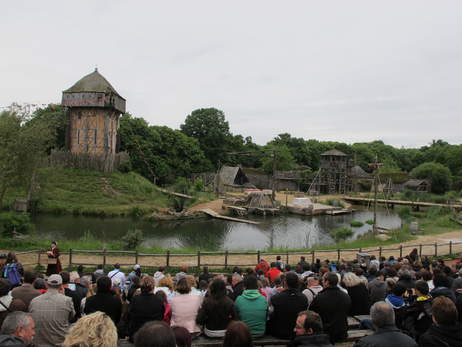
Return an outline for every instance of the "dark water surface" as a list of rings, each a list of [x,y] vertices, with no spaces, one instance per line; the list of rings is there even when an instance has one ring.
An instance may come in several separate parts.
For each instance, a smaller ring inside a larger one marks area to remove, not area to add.
[[[260,221],[260,225],[254,225],[211,219],[204,219],[184,221],[175,221],[151,223],[136,221],[129,218],[109,218],[62,216],[42,215],[34,217],[33,221],[40,236],[48,239],[69,240],[77,240],[83,237],[88,232],[98,239],[105,240],[117,240],[126,234],[127,230],[135,228],[143,230],[144,239],[143,246],[176,249],[184,248],[210,250],[264,250],[270,248],[308,248],[315,245],[334,243],[328,232],[342,226],[349,226],[352,220],[364,222],[373,218],[372,211],[359,210],[350,215],[328,216],[327,215],[310,217],[294,215],[288,215],[269,217],[260,217],[252,216],[252,220]],[[400,217],[381,209],[378,213],[378,225],[387,228],[398,228],[401,223]],[[369,224],[356,228],[351,228],[354,232],[353,239],[365,233],[372,228]]]

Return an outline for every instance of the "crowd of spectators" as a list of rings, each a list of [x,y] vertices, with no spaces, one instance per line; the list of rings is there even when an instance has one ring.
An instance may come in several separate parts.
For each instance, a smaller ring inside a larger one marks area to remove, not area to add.
[[[372,331],[366,336],[352,343],[356,346],[462,346],[462,270],[460,265],[447,266],[443,261],[433,262],[413,252],[405,258],[375,258],[336,262],[316,260],[312,265],[303,257],[294,267],[282,262],[279,256],[271,264],[262,259],[254,268],[243,269],[235,267],[231,274],[211,273],[206,266],[198,276],[183,268],[171,275],[162,266],[153,273],[144,273],[141,265],[135,265],[127,275],[117,263],[107,274],[101,265],[92,273],[85,273],[84,269],[45,276],[36,272],[23,270],[13,253],[9,258],[21,269],[19,282],[13,284],[5,270],[0,281],[0,346],[63,346],[68,347],[117,346],[117,342],[124,338],[137,346],[190,347],[198,336],[221,339],[223,346],[252,346],[262,337],[269,334],[273,339],[286,340],[288,346],[329,346],[348,340],[348,316],[363,316],[362,327]]]

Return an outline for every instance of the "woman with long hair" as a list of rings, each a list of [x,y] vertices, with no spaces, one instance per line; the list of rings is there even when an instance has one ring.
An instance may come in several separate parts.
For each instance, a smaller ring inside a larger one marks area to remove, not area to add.
[[[23,266],[18,260],[15,253],[11,251],[7,255],[6,261],[3,268],[3,277],[9,280],[13,288],[21,285],[22,283],[21,278],[24,274]]]
[[[222,279],[218,278],[213,280],[209,287],[208,295],[206,296],[198,313],[196,320],[197,323],[204,326],[204,333],[209,337],[224,337],[228,324],[236,318],[236,312],[234,307],[234,303],[227,295],[226,284]]]
[[[83,317],[79,319],[69,331],[62,346],[65,347],[112,347],[117,345],[118,336],[116,327],[111,318],[103,312],[98,311]]]
[[[49,276],[53,274],[59,274],[62,270],[62,268],[61,263],[59,258],[60,256],[60,251],[58,247],[57,246],[57,242],[52,240],[51,245],[51,250],[47,252],[48,260],[48,264],[47,268],[46,275]]]

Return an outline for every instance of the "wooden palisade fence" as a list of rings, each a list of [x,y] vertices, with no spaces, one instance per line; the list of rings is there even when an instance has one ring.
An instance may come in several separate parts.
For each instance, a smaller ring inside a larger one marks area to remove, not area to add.
[[[406,256],[412,249],[417,248],[420,256],[441,256],[462,253],[462,242],[454,242],[450,241],[445,243],[430,243],[426,244],[402,245],[391,247],[374,247],[341,249],[298,251],[289,251],[274,253],[257,251],[251,252],[227,251],[211,252],[201,251],[189,254],[173,253],[168,250],[164,253],[156,253],[152,254],[135,251],[103,250],[86,250],[70,249],[66,252],[61,252],[61,262],[63,267],[80,265],[87,266],[103,265],[103,267],[110,266],[117,262],[122,266],[131,266],[138,263],[144,266],[155,266],[176,267],[180,266],[197,267],[205,266],[227,268],[238,266],[254,266],[262,258],[274,257],[278,255],[282,256],[287,264],[294,264],[298,262],[300,256],[304,256],[309,261],[314,262],[318,257],[322,260],[328,259],[340,261],[342,259],[349,261],[356,258],[356,253],[366,253],[379,257],[384,256],[388,258],[391,255],[398,257]],[[46,254],[44,250],[34,250],[16,252],[23,266],[46,265]],[[248,263],[251,256],[255,257],[253,263]],[[25,261],[21,261],[23,257]]]

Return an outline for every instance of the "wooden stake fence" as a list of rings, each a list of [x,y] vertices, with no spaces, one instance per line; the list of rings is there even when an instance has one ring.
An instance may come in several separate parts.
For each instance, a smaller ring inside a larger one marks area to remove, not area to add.
[[[363,252],[380,257],[387,254],[401,257],[409,252],[405,250],[417,248],[420,256],[437,256],[450,255],[454,253],[462,253],[462,242],[450,242],[437,244],[439,243],[420,244],[390,247],[376,247],[348,249],[314,250],[303,252],[289,251],[278,253],[257,251],[253,252],[225,251],[213,252],[199,251],[193,254],[172,253],[169,249],[164,253],[141,253],[137,251],[93,250],[86,250],[70,249],[66,252],[62,252],[61,261],[63,265],[67,263],[70,267],[79,265],[88,266],[102,265],[106,267],[115,263],[114,257],[123,257],[124,262],[119,262],[121,266],[130,266],[140,263],[144,266],[160,266],[171,267],[175,266],[173,259],[186,258],[180,264],[192,267],[208,266],[228,268],[236,266],[245,267],[253,267],[262,258],[266,260],[270,257],[285,254],[286,263],[298,263],[299,259],[294,260],[294,256],[306,256],[313,264],[318,257],[322,260],[328,257],[339,261],[343,259],[342,255],[347,256],[346,260],[353,260],[357,253]],[[44,250],[15,252],[21,261],[22,257],[28,259],[22,264],[26,266],[35,265],[47,265],[41,262],[47,258]],[[242,256],[255,256],[256,263],[234,262],[230,259]],[[101,260],[99,262],[91,261],[94,256]],[[148,257],[150,261],[143,261]],[[84,256],[87,259],[78,259]]]

